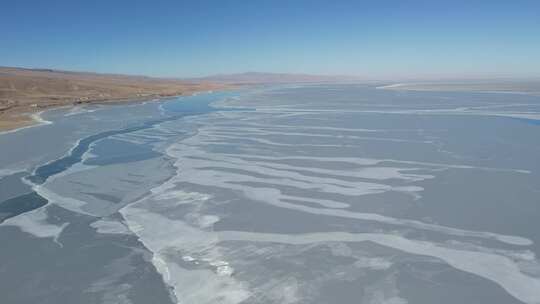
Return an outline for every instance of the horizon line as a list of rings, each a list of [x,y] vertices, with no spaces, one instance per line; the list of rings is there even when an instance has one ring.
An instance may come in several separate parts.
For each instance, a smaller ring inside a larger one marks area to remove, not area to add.
[[[390,77],[386,76],[376,77],[371,77],[357,74],[321,73],[296,72],[272,72],[252,70],[237,72],[225,73],[221,72],[196,76],[176,76],[154,75],[138,73],[86,70],[68,69],[53,67],[42,67],[16,66],[0,65],[0,68],[9,69],[16,69],[34,71],[89,74],[148,78],[176,80],[203,80],[211,78],[234,76],[253,74],[264,75],[271,75],[275,76],[279,75],[329,78],[333,78],[351,81],[379,81],[383,82],[396,81],[454,81],[479,80],[535,80],[540,81],[540,75],[521,75],[480,73],[476,74],[458,75],[454,73],[445,73],[434,75],[425,74]]]

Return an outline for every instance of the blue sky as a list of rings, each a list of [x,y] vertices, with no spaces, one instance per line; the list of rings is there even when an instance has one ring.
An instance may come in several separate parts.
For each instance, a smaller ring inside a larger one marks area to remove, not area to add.
[[[359,75],[368,78],[476,77],[493,76],[540,77],[540,1],[457,0],[439,1],[361,1],[273,0],[217,1],[197,0],[188,1],[88,0],[17,0],[0,3],[0,66],[46,67],[61,69],[179,77],[250,71]]]

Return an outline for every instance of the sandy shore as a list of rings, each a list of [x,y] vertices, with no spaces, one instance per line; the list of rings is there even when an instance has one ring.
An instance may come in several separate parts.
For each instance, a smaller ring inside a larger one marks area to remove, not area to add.
[[[231,85],[200,81],[186,81],[171,79],[162,79],[139,76],[85,73],[48,70],[42,70],[0,67],[0,132],[8,131],[43,123],[40,119],[39,113],[52,108],[89,104],[101,104],[143,101],[149,101],[173,96],[188,95],[199,92],[231,88]]]

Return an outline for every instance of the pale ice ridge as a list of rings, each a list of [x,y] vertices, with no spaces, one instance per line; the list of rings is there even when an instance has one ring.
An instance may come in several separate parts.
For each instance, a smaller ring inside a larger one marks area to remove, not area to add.
[[[272,185],[294,186],[303,189],[310,189],[317,188],[322,191],[347,195],[361,195],[391,191],[397,191],[414,192],[421,191],[421,188],[416,186],[400,188],[382,184],[357,182],[351,183],[335,179],[328,179],[301,175],[295,172],[281,171],[274,172],[283,178],[269,178],[261,179],[252,175],[205,169],[205,167],[211,167],[212,162],[197,160],[197,156],[215,160],[217,166],[227,166],[220,154],[212,153],[196,148],[197,136],[193,136],[180,143],[172,145],[167,151],[168,155],[177,159],[176,165],[182,173],[176,179],[180,181],[219,188],[238,190],[247,198],[280,207],[316,214],[375,221],[395,225],[402,225],[460,236],[477,237],[493,239],[516,245],[530,245],[531,241],[522,237],[502,235],[488,232],[469,231],[460,229],[425,223],[418,221],[397,219],[376,214],[352,212],[351,211],[309,207],[285,202],[281,190],[273,188]],[[254,187],[245,183],[258,180],[262,183],[266,183],[269,187]],[[236,166],[239,170],[247,170],[247,165]],[[188,157],[190,161],[184,161]]]
[[[295,143],[282,143],[266,139],[251,137],[248,138],[244,137],[220,135],[213,134],[211,138],[205,142],[212,144],[216,144],[217,140],[226,139],[239,139],[243,141],[252,142],[266,145],[277,146],[284,146],[295,147],[299,146],[310,147],[338,147],[351,146],[353,145],[339,144],[317,144]]]
[[[238,240],[254,242],[273,242],[300,245],[316,242],[356,242],[369,241],[412,254],[432,256],[441,259],[454,268],[486,278],[498,284],[514,297],[526,303],[540,303],[540,278],[529,276],[521,272],[519,266],[512,260],[498,254],[459,250],[443,247],[430,242],[410,240],[400,236],[387,234],[375,234],[365,233],[354,234],[343,232],[335,232],[294,235],[283,235],[243,232],[217,232],[220,240]]]
[[[217,240],[212,233],[208,233],[179,221],[171,221],[166,218],[138,207],[137,202],[120,210],[129,228],[138,236],[141,241],[153,254],[153,263],[167,285],[171,286],[178,303],[190,304],[221,303],[227,304],[239,303],[247,299],[250,294],[245,283],[239,282],[230,275],[234,272],[232,267],[220,257],[219,250],[214,246]],[[200,267],[189,271],[178,264],[179,257],[185,262],[200,264],[205,261],[208,267]],[[200,258],[192,258],[196,255]]]
[[[40,111],[42,112],[38,112],[31,115],[32,119],[36,121],[40,125],[44,125],[51,124],[54,122],[47,120],[45,120],[42,115],[44,111]]]
[[[166,256],[168,251],[187,250],[191,252],[204,251],[215,247],[221,241],[265,242],[298,245],[333,242],[370,242],[412,254],[434,257],[440,259],[456,269],[474,274],[497,283],[510,294],[525,303],[540,303],[540,279],[523,273],[515,262],[510,258],[493,253],[448,248],[431,242],[407,239],[401,236],[392,234],[335,232],[292,234],[279,234],[233,231],[225,231],[215,232],[199,230],[180,221],[175,221],[131,205],[121,210],[131,229],[140,237],[142,242],[156,255],[162,254]],[[165,281],[173,286],[180,303],[210,303],[215,300],[214,296],[219,295],[223,297],[223,303],[239,303],[249,297],[249,287],[240,282],[235,282],[232,278],[205,270],[183,270],[177,264],[160,261],[156,264],[165,263],[158,267],[164,275]],[[370,261],[368,266],[384,268],[390,266],[381,261]],[[199,283],[185,285],[188,278]],[[196,288],[203,289],[206,295],[202,296]]]
[[[271,169],[287,171],[293,171],[298,173],[303,172],[307,172],[337,177],[344,177],[368,179],[378,180],[397,179],[414,182],[434,178],[434,175],[423,174],[405,173],[409,171],[425,170],[429,169],[421,168],[375,167],[366,167],[355,169],[344,170],[330,169],[325,169],[312,167],[284,164],[273,162],[249,161],[250,156],[242,157],[229,157],[225,154],[221,154],[220,161],[235,165],[243,166],[245,165],[250,166],[256,170],[256,171],[268,173],[267,169]],[[367,164],[377,164],[376,159],[374,162],[366,161]],[[213,160],[206,158],[205,161],[212,163]],[[307,158],[296,158],[305,160]],[[254,156],[254,160],[259,157]],[[197,159],[201,159],[201,157],[197,157]],[[276,171],[277,174],[281,173]]]
[[[47,120],[46,120],[42,117],[43,111],[40,112],[34,113],[30,115],[30,116],[35,123],[30,125],[10,130],[0,132],[0,135],[12,133],[25,129],[42,126],[51,124],[54,122]]]
[[[221,117],[220,113],[214,113],[205,117],[197,118],[201,120],[207,119],[213,122],[206,125],[202,125],[199,129],[199,145],[204,143],[214,145],[222,144],[223,142],[231,144],[229,140],[238,140],[242,142],[233,145],[243,145],[247,142],[273,146],[306,147],[333,147],[337,148],[348,147],[353,147],[357,145],[351,143],[343,144],[313,143],[291,143],[277,142],[274,140],[253,136],[250,131],[257,130],[258,134],[264,135],[266,131],[263,129],[252,129],[251,123],[247,133],[243,133],[242,126],[237,126],[233,128],[234,132],[228,132],[228,126],[219,127],[219,123],[222,121],[214,119],[231,118],[238,119],[238,113],[228,113],[229,116]],[[404,164],[426,166],[432,166],[441,168],[464,169],[475,169],[491,171],[530,173],[529,170],[519,169],[494,168],[456,164],[446,164],[425,162],[389,159],[376,159],[377,163],[384,162],[390,162]],[[367,137],[366,140],[397,142],[426,143],[432,144],[435,143],[431,141],[405,140],[392,138],[376,137]],[[323,137],[339,137],[340,135],[335,136],[327,134],[322,134]],[[349,162],[356,162],[357,158],[351,158]],[[286,132],[278,132],[282,135],[291,134]],[[318,134],[307,134],[306,136],[318,136]],[[296,133],[297,136],[304,136],[304,133]],[[409,131],[423,131],[414,129]]]
[[[291,136],[311,137],[339,139],[352,139],[356,140],[377,141],[399,142],[402,143],[417,143],[430,144],[434,142],[429,141],[411,140],[394,138],[380,137],[365,137],[349,135],[335,134],[320,134],[308,133],[292,132],[288,132],[266,131],[258,128],[258,131],[248,130],[243,131],[244,134],[249,136],[258,135],[264,136],[268,135]],[[235,139],[247,139],[244,137],[237,136],[238,132],[225,130],[219,130],[213,131],[210,134],[217,137]],[[200,131],[203,132],[208,132],[207,128]],[[253,137],[249,137],[248,140],[254,139]]]
[[[191,158],[185,163],[189,162],[189,166],[182,166],[186,175],[193,174],[194,178],[190,181],[195,182],[201,179],[222,178],[227,178],[237,183],[248,182],[257,182],[275,185],[289,186],[307,190],[312,189],[316,189],[322,192],[333,193],[351,196],[355,196],[393,191],[404,192],[417,192],[422,191],[421,187],[416,186],[402,187],[398,187],[381,184],[357,181],[351,182],[335,178],[308,176],[292,171],[286,170],[274,169],[269,166],[266,167],[248,163],[242,164],[227,163],[226,159],[206,160],[202,160]],[[251,172],[258,174],[263,174],[266,176],[261,178],[251,175],[225,171],[228,169],[234,169]],[[202,157],[204,152],[200,151]],[[187,151],[187,147],[182,149]],[[206,169],[208,168],[217,168],[215,169]]]
[[[424,166],[423,170],[431,168],[450,169],[469,169],[499,172],[510,172],[526,174],[530,174],[530,170],[486,167],[467,165],[463,165],[440,163],[413,161],[390,159],[360,158],[349,157],[304,156],[279,156],[265,155],[249,154],[221,153],[223,155],[241,158],[245,158],[265,160],[303,160],[323,162],[328,162],[349,163],[356,166],[371,166],[380,164],[384,162],[409,165]]]
[[[16,173],[23,172],[24,172],[24,169],[0,169],[0,179],[4,178],[3,177],[11,175]]]
[[[249,130],[253,130],[254,132],[258,132],[267,129],[279,129],[310,130],[337,131],[340,132],[366,133],[379,132],[385,132],[388,130],[378,129],[350,128],[336,127],[323,126],[293,125],[286,125],[282,124],[278,125],[265,124],[255,123],[245,123],[241,126],[232,126],[228,124],[219,124],[212,126],[207,127],[207,129],[212,130],[223,130],[244,131],[246,128],[243,127],[244,125],[249,127],[248,131]],[[234,117],[240,116],[234,113]]]
[[[131,232],[122,222],[118,220],[113,220],[104,218],[96,221],[90,224],[91,228],[95,228],[98,233],[107,234],[131,234]]]
[[[101,108],[94,108],[90,109],[86,107],[82,106],[73,106],[75,107],[71,107],[64,115],[64,116],[68,117],[70,116],[94,112],[100,109]]]
[[[74,198],[60,195],[57,193],[49,189],[44,185],[38,185],[33,187],[33,190],[42,197],[46,199],[50,204],[54,204],[59,206],[70,211],[87,215],[95,215],[90,212],[85,211],[83,207],[87,204],[87,202]]]
[[[347,110],[347,113],[360,113],[383,114],[420,115],[464,115],[487,116],[500,116],[520,118],[533,119],[535,120],[540,119],[540,113],[536,112],[516,112],[504,111],[498,112],[477,110],[467,107],[458,107],[456,108],[434,109],[416,109],[412,110],[408,109],[368,110]],[[344,113],[340,110],[324,109],[290,108],[291,107],[266,106],[262,107],[258,107],[256,111],[263,113],[287,113],[291,114],[298,113]]]
[[[220,118],[233,119],[233,122],[217,122],[214,124],[203,127],[207,130],[212,130],[221,131],[225,130],[242,132],[247,129],[247,130],[255,132],[264,132],[265,129],[276,130],[287,130],[291,129],[296,131],[301,130],[312,130],[355,133],[377,133],[400,132],[425,132],[427,129],[419,128],[394,128],[376,129],[356,128],[352,128],[328,126],[307,125],[279,124],[251,122],[242,121],[244,113],[238,112],[220,112]],[[273,115],[270,116],[265,115],[261,116],[273,119],[282,117]],[[449,131],[446,129],[429,129],[429,131]],[[234,123],[237,119],[241,121],[241,124]]]
[[[62,244],[58,240],[59,237],[63,230],[69,223],[64,223],[60,225],[51,224],[47,221],[48,215],[46,206],[39,208],[15,217],[11,217],[0,224],[0,226],[13,226],[18,228],[22,231],[39,238],[53,238],[53,241],[62,247]]]

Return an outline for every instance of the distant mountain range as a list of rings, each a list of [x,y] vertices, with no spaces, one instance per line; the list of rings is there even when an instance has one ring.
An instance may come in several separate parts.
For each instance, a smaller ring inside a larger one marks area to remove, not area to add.
[[[192,81],[203,81],[216,83],[239,84],[268,84],[291,83],[309,83],[332,82],[359,81],[360,79],[353,76],[331,75],[318,75],[302,74],[280,73],[247,72],[246,73],[230,74],[221,74],[204,77],[186,79]]]

